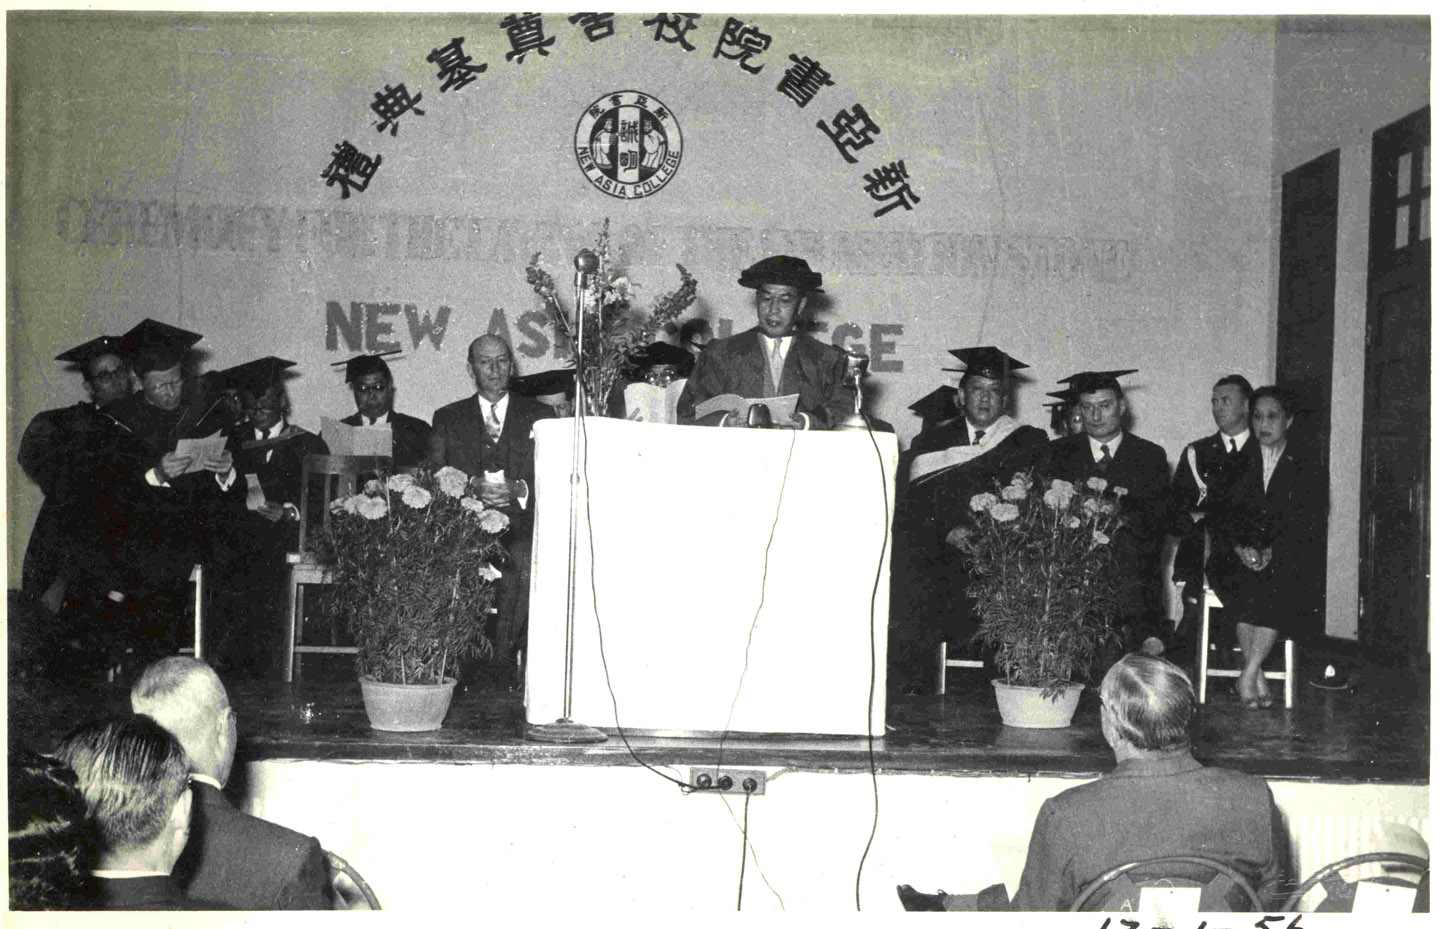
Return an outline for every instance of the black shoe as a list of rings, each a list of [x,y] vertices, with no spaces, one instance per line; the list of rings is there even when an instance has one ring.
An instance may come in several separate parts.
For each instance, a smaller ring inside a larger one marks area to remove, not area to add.
[[[905,911],[916,911],[935,912],[944,911],[943,900],[944,892],[933,894],[927,894],[916,891],[911,885],[897,885],[896,890]]]
[[[1310,686],[1325,690],[1336,691],[1345,691],[1351,689],[1351,684],[1348,673],[1344,668],[1339,665],[1332,663],[1326,665],[1322,671],[1308,681]]]

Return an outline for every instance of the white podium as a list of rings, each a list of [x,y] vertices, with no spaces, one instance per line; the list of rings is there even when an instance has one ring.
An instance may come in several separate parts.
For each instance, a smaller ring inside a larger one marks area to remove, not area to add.
[[[571,720],[602,729],[640,730],[667,734],[760,733],[883,736],[891,526],[898,447],[894,434],[839,433],[707,428],[587,418],[582,443],[584,467],[577,494],[580,511]],[[563,713],[572,420],[560,419],[537,423],[534,537],[527,652],[526,717],[531,724],[555,722]]]

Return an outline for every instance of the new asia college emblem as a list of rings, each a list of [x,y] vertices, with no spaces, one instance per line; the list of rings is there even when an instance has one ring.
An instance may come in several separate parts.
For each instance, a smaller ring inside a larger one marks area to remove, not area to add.
[[[621,199],[636,199],[651,195],[666,185],[678,170],[682,153],[682,140],[679,126],[671,110],[653,96],[635,91],[623,91],[605,95],[587,107],[576,127],[575,150],[579,167],[594,186],[605,193]]]

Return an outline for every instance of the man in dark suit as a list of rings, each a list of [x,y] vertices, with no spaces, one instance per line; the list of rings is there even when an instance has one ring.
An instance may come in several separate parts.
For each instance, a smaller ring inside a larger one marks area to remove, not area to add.
[[[193,910],[222,908],[200,902],[184,893],[171,875],[189,835],[192,800],[187,788],[187,767],[185,751],[173,735],[147,716],[131,716],[106,719],[82,725],[62,739],[55,754],[74,771],[101,846],[96,869],[91,872],[96,882],[96,910]]]
[[[332,907],[331,888],[324,854],[316,839],[236,810],[221,791],[233,767],[237,738],[236,717],[222,683],[207,664],[188,657],[172,656],[147,667],[130,692],[133,711],[155,720],[181,743],[189,771],[190,795],[194,797],[188,841],[174,866],[175,881],[193,898],[211,900],[243,910],[324,910]]]
[[[1237,771],[1203,766],[1192,755],[1189,731],[1197,700],[1185,672],[1162,659],[1131,653],[1112,666],[1099,687],[1102,735],[1116,756],[1117,768],[1100,779],[1069,789],[1045,801],[1036,818],[1023,871],[1013,902],[1002,883],[973,894],[923,894],[904,884],[897,888],[906,910],[995,911],[1062,911],[1068,909],[1087,884],[1118,865],[1168,856],[1204,856],[1230,866],[1243,875],[1267,906],[1277,906],[1284,898],[1289,869],[1287,830],[1266,781]],[[1178,878],[1205,885],[1214,873],[1202,867],[1190,873],[1136,871],[1136,880]],[[1202,890],[1202,913],[1245,905],[1232,885],[1222,899],[1209,900],[1210,888]],[[1102,891],[1084,909],[1114,912],[1123,904]]]
[[[1179,537],[1172,578],[1181,589],[1183,612],[1180,624],[1173,635],[1171,660],[1183,665],[1192,657],[1204,592],[1207,524],[1205,519],[1225,497],[1227,489],[1244,467],[1243,453],[1251,436],[1249,422],[1249,400],[1253,390],[1247,379],[1236,373],[1221,378],[1212,388],[1211,411],[1218,431],[1188,444],[1178,460],[1171,488],[1169,533]]]
[[[1169,498],[1169,470],[1163,448],[1125,430],[1129,407],[1117,378],[1134,370],[1085,372],[1062,380],[1075,392],[1084,421],[1084,433],[1057,439],[1050,444],[1040,473],[1072,482],[1100,478],[1111,488],[1125,488],[1120,503],[1124,523],[1116,535],[1114,548],[1122,579],[1120,617],[1121,632],[1149,655],[1163,654],[1166,631],[1163,627],[1159,597],[1161,550],[1166,529]]]
[[[496,648],[495,665],[506,684],[512,682],[514,650],[524,642],[528,616],[529,575],[533,521],[534,442],[532,432],[535,422],[555,416],[551,407],[511,392],[510,385],[516,366],[510,345],[499,336],[487,335],[474,339],[468,350],[468,367],[477,387],[477,393],[436,410],[430,436],[428,465],[433,468],[449,466],[465,472],[485,506],[503,511],[511,521],[505,540],[510,563],[499,584],[496,624],[493,637]]]
[[[810,295],[820,292],[821,275],[812,271],[804,259],[773,255],[744,270],[738,284],[755,290],[757,326],[738,335],[710,342],[698,359],[677,404],[678,422],[711,425],[745,425],[743,416],[719,412],[697,418],[696,406],[719,395],[734,394],[746,399],[799,395],[794,424],[827,430],[842,421],[854,411],[854,395],[845,378],[845,352],[796,332],[796,326],[808,304]]]
[[[959,393],[962,416],[927,432],[920,452],[911,457],[908,473],[900,476],[896,499],[890,629],[890,681],[908,693],[933,692],[941,640],[959,649],[969,643],[977,624],[967,592],[969,565],[963,554],[945,541],[952,530],[971,520],[970,497],[1008,483],[1013,474],[1033,466],[1048,445],[1043,431],[1018,422],[1005,413],[1015,371],[1028,366],[991,345],[952,351],[965,365]]]
[[[340,420],[343,424],[353,426],[389,425],[392,433],[392,453],[394,468],[400,469],[417,467],[423,463],[427,455],[430,426],[421,419],[394,411],[395,386],[391,372],[382,355],[366,355],[355,356],[345,362],[346,380],[353,392],[357,412]]]

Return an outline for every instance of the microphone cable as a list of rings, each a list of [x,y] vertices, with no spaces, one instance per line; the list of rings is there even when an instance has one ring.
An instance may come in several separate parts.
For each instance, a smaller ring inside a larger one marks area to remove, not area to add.
[[[890,545],[890,505],[889,484],[885,476],[883,455],[880,450],[868,417],[865,415],[866,430],[875,452],[880,472],[880,484],[882,492],[882,545],[876,567],[870,602],[869,646],[870,650],[870,675],[866,722],[867,757],[871,779],[873,811],[871,829],[858,865],[855,882],[855,905],[857,912],[861,910],[861,880],[864,866],[878,829],[879,807],[878,782],[874,746],[873,715],[877,677],[877,660],[875,642],[875,608],[886,552]]]

